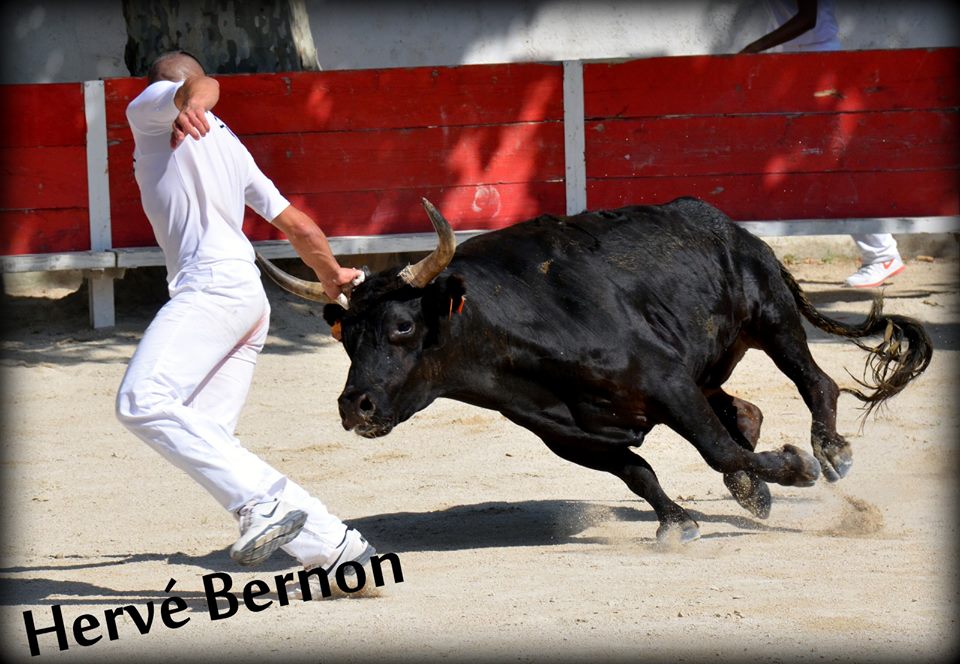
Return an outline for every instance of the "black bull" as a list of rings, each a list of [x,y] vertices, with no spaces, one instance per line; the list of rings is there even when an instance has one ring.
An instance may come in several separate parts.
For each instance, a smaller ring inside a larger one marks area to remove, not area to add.
[[[820,315],[767,245],[703,201],[685,197],[661,206],[628,207],[562,217],[544,216],[466,241],[454,252],[452,231],[437,211],[424,201],[442,242],[431,256],[401,272],[394,268],[373,275],[353,290],[348,310],[331,303],[323,310],[353,362],[339,404],[344,427],[366,437],[381,437],[441,396],[494,410],[539,436],[552,451],[568,461],[616,475],[653,507],[659,520],[658,538],[697,539],[698,524],[664,493],[651,466],[633,451],[656,424],[665,424],[694,445],[710,467],[722,473],[726,485],[739,503],[758,517],[767,517],[771,501],[767,481],[790,486],[812,486],[821,473],[831,482],[845,476],[852,463],[851,445],[836,431],[837,384],[818,367],[809,351],[800,316],[829,333],[855,339],[876,335],[883,338],[870,352],[860,389],[844,389],[866,402],[868,411],[899,391],[928,366],[933,350],[920,323],[904,317],[882,315],[879,298],[864,323],[849,325]],[[763,350],[795,384],[812,415],[812,456],[789,443],[776,451],[756,451],[762,415],[756,406],[724,392],[722,387],[749,347]],[[261,266],[290,291],[315,300],[315,284],[292,280],[261,259]]]

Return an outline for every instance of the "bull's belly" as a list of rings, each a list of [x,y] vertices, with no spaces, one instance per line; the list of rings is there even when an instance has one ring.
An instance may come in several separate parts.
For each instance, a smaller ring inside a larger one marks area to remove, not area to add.
[[[636,404],[621,404],[605,399],[592,400],[587,397],[568,405],[573,421],[579,429],[593,437],[602,438],[616,444],[641,445],[645,436],[655,424],[647,415],[642,407]]]

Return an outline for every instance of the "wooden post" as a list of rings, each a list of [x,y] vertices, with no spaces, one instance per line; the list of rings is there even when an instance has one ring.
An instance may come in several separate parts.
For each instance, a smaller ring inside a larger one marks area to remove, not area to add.
[[[106,129],[104,81],[88,81],[83,83],[87,132],[86,145],[90,235],[91,251],[105,251],[112,247]],[[89,312],[91,325],[95,328],[112,327],[115,323],[113,276],[110,270],[92,270],[86,272],[89,295]]]
[[[579,213],[585,210],[587,206],[585,148],[583,66],[581,61],[563,61],[563,112],[565,152],[566,213],[570,215]]]

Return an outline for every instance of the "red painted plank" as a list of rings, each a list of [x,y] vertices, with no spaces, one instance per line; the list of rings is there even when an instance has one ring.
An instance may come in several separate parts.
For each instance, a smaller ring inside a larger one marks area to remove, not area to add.
[[[262,170],[286,193],[305,193],[538,181],[564,178],[563,131],[559,123],[529,124],[337,133],[289,134],[249,137],[245,142]]]
[[[851,217],[934,216],[960,214],[960,201],[956,171],[942,171],[883,173],[867,172],[791,174],[756,174],[715,176],[588,179],[588,206],[592,209],[638,204],[662,203],[684,195],[697,196],[712,203],[736,220],[823,219]]]
[[[960,106],[960,48],[941,48],[718,56],[701,56],[654,58],[614,64],[588,64],[584,66],[585,114],[587,118],[642,117],[682,114],[859,111],[895,109],[948,109]]]
[[[563,214],[565,190],[562,182],[358,191],[315,194],[296,194],[289,197],[292,203],[307,212],[329,236],[362,236],[387,234],[431,232],[432,228],[421,206],[421,198],[428,197],[448,219],[456,230],[492,229],[503,227],[545,213]],[[113,209],[113,240],[116,247],[156,246],[153,234],[139,204],[126,203]],[[252,240],[284,239],[282,233],[248,209],[243,228]]]
[[[369,196],[381,196],[383,191],[400,190],[399,196],[410,196],[402,190],[426,191],[432,188],[478,185],[500,188],[510,183],[528,183],[533,188],[546,181],[563,182],[562,127],[556,123],[507,126],[334,134],[283,135],[250,137],[246,143],[264,172],[271,177],[285,195],[328,193],[338,195],[350,192],[376,192]],[[147,240],[153,245],[152,234],[139,208],[139,190],[133,177],[129,143],[117,143],[109,148],[111,202],[116,246],[137,246],[137,242]],[[419,202],[419,194],[411,199]]]
[[[562,119],[562,68],[558,65],[522,63],[452,67],[429,67],[286,74],[275,76],[254,75],[220,77],[222,100],[217,113],[239,134],[327,131],[435,126],[462,126]]]
[[[563,177],[561,67],[554,65],[525,64],[269,75],[219,76],[223,98],[216,110],[245,142],[260,165],[285,194],[354,191],[558,179]],[[143,89],[143,79],[114,79],[106,82],[111,194],[115,246],[136,246],[147,239],[153,245],[152,234],[139,209],[139,193],[132,175],[132,141],[124,113],[125,105]],[[288,133],[293,132],[335,132],[359,128],[421,127],[442,124],[447,126],[399,131],[347,133]],[[548,118],[550,123],[449,128],[454,125],[506,122],[530,123]],[[289,132],[281,135],[260,136],[267,132]]]
[[[837,170],[868,170],[887,171],[960,168],[960,117],[954,112],[893,111],[872,113],[834,114],[677,117],[634,120],[612,120],[587,122],[587,177],[611,177],[793,172],[825,172]]]
[[[42,210],[0,210],[0,255],[16,255],[38,253],[56,253],[70,251],[85,251],[90,249],[90,240],[88,212],[85,208]]]
[[[0,119],[6,130],[0,133],[0,147],[63,146],[76,146],[85,144],[86,126],[82,83],[57,84],[0,85]]]
[[[146,78],[118,78],[104,80],[105,112],[108,136],[108,141],[121,140],[132,140],[125,113],[127,105],[146,87]]]
[[[420,201],[424,196],[433,202],[456,230],[497,229],[548,212],[559,214],[564,211],[564,184],[560,182],[492,185],[354,192],[343,192],[291,196],[291,202],[310,214],[329,236],[359,236],[405,233],[430,233],[432,228]],[[269,231],[272,227],[251,213],[247,217],[245,227],[254,239],[273,239],[281,235],[262,237],[256,233]]]
[[[134,198],[114,199],[111,194],[111,224],[112,246],[118,248],[143,247],[151,247],[157,245],[152,229],[144,213],[138,197]]]
[[[85,147],[14,147],[0,149],[0,209],[44,209],[86,207],[88,198]]]
[[[135,201],[139,206],[139,189],[134,177],[132,151],[132,141],[120,143],[115,143],[108,145],[108,159],[109,169],[108,174],[110,193],[111,207],[126,201]]]
[[[335,131],[436,126],[464,126],[562,119],[562,68],[558,65],[521,63],[509,64],[272,74],[216,75],[221,87],[221,100],[214,111],[239,135]],[[106,86],[108,131],[112,140],[122,138],[126,123],[124,112],[126,106],[145,86],[144,79],[108,79]]]

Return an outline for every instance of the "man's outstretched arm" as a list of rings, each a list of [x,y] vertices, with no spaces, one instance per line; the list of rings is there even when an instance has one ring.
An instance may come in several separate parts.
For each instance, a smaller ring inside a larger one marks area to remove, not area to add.
[[[341,267],[333,255],[325,234],[309,216],[292,204],[270,222],[284,233],[299,256],[316,274],[328,297],[334,301],[342,291],[344,287],[362,273],[358,269]]]

